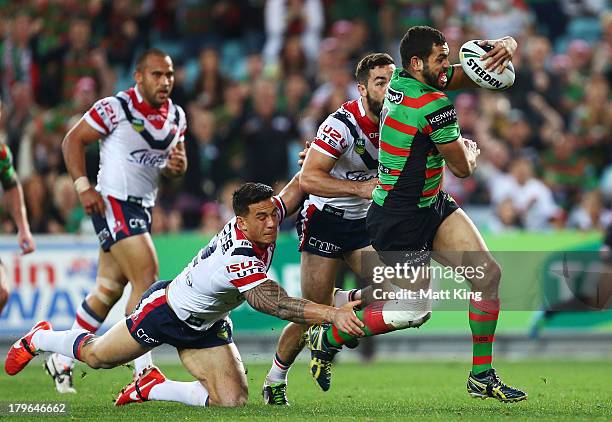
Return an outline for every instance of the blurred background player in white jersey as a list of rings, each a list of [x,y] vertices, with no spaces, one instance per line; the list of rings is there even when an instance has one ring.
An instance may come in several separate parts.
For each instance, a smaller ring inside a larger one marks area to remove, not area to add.
[[[91,217],[101,246],[95,286],[77,310],[73,328],[96,332],[113,306],[121,297],[127,282],[131,282],[131,292],[125,311],[126,315],[131,313],[142,295],[158,277],[158,260],[151,236],[151,209],[155,202],[159,173],[167,177],[181,177],[188,167],[183,143],[186,126],[185,114],[181,107],[173,103],[170,98],[174,82],[174,73],[172,59],[160,49],[149,49],[138,58],[134,74],[135,86],[114,96],[98,100],[83,117],[67,134],[62,144],[65,161],[83,208]],[[62,393],[75,392],[72,383],[72,371],[74,359],[52,353],[46,360],[45,368],[54,379],[58,391]],[[100,140],[100,164],[96,188],[90,185],[85,171],[85,146]],[[135,360],[135,375],[152,365],[150,352]]]
[[[334,283],[344,261],[358,276],[361,272],[361,251],[373,251],[364,220],[371,201],[371,194],[377,182],[378,160],[379,118],[387,86],[395,67],[393,59],[387,53],[373,53],[364,57],[358,64],[355,73],[361,98],[345,103],[321,124],[306,157],[300,178],[300,188],[310,194],[303,207],[297,222],[297,230],[300,237],[299,249],[301,253],[301,287],[303,298],[322,304],[332,304]],[[287,372],[303,347],[302,335],[307,327],[290,322],[280,337],[272,366],[265,380],[263,390],[264,400],[269,404],[287,404],[286,392]]]
[[[267,273],[272,262],[280,223],[286,213],[294,213],[304,197],[295,176],[277,197],[271,187],[260,183],[245,183],[233,193],[232,204],[236,216],[187,264],[183,271],[172,280],[159,281],[146,291],[135,311],[100,337],[78,328],[65,331],[53,331],[50,322],[41,321],[9,350],[5,363],[5,371],[10,375],[16,375],[41,351],[54,351],[73,356],[94,368],[112,368],[144,354],[163,343],[176,347],[183,365],[197,380],[190,382],[169,381],[156,367],[151,367],[125,388],[115,402],[116,406],[152,400],[174,401],[190,405],[234,407],[244,405],[249,397],[246,372],[237,348],[232,339],[232,324],[228,314],[244,302],[261,312],[301,324],[330,323],[355,335],[363,335],[362,324],[357,318],[352,308],[360,302],[349,302],[341,309],[319,304],[300,298],[290,297],[278,283],[268,278]]]

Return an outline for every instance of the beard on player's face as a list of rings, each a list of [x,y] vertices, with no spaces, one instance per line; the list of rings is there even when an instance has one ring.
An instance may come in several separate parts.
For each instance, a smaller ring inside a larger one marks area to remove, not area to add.
[[[366,100],[368,107],[371,112],[377,116],[381,113],[383,105],[383,101],[379,101],[374,99],[370,94],[370,92],[367,92],[366,96]]]
[[[140,88],[141,94],[144,98],[152,107],[157,109],[161,107],[167,100],[172,90],[172,84],[167,84],[163,85],[159,84],[151,78],[147,79],[145,76],[140,84],[141,90]]]
[[[428,61],[423,61],[423,69],[422,74],[424,79],[427,84],[435,88],[439,89],[443,89],[444,87],[439,82],[439,73],[433,72],[430,68],[427,62]]]

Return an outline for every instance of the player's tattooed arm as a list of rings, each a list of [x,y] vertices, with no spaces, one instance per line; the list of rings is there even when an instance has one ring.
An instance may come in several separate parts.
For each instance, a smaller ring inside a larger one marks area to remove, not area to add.
[[[277,283],[271,280],[267,280],[254,288],[247,291],[244,294],[247,301],[252,307],[261,312],[275,316],[282,319],[287,320],[301,324],[307,323],[304,313],[305,304],[309,302],[305,299],[289,297],[286,291]]]
[[[352,309],[359,302],[352,302],[341,308],[337,308],[312,302],[305,299],[290,297],[284,289],[277,283],[271,280],[267,280],[244,293],[246,300],[254,309],[295,323],[308,325],[326,323],[332,323],[339,329],[353,335],[363,335],[361,328],[363,324],[356,316]]]

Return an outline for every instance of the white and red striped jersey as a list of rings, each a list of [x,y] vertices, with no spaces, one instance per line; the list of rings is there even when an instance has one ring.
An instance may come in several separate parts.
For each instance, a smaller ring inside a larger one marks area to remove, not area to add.
[[[179,142],[183,142],[187,126],[185,114],[182,108],[168,99],[162,107],[156,109],[146,103],[136,88],[136,86],[125,91],[121,91],[114,97],[107,97],[97,101],[84,115],[84,120],[92,127],[103,135],[100,144],[100,165],[96,189],[104,195],[109,195],[121,200],[127,200],[128,196],[142,198],[142,206],[153,207],[156,198],[159,173],[166,164],[171,148]]]
[[[232,310],[240,305],[245,300],[242,293],[255,287],[268,279],[267,272],[271,265],[275,247],[275,242],[263,250],[249,241],[237,225],[235,216],[224,227],[194,258],[168,286],[167,299],[169,304],[178,317],[193,329],[204,331],[217,321],[227,317]],[[280,198],[272,197],[280,214],[279,223],[284,218],[286,211],[284,204]]]
[[[320,152],[337,160],[330,173],[334,178],[358,181],[366,181],[377,177],[378,163],[379,127],[366,114],[361,98],[345,103],[335,112],[328,116],[320,126],[311,147]],[[371,200],[356,197],[326,198],[310,194],[305,205],[314,204],[320,211],[326,206],[331,206],[333,213],[347,219],[365,219]]]

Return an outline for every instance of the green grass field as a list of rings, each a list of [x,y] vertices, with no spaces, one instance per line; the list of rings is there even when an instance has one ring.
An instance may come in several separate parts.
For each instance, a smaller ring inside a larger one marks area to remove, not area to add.
[[[75,396],[62,396],[56,393],[49,378],[41,368],[42,359],[38,358],[14,379],[0,374],[0,402],[68,402],[70,420],[121,420],[142,421],[193,420],[261,420],[314,418],[325,421],[338,419],[371,420],[396,420],[417,419],[422,420],[481,419],[524,420],[593,419],[612,420],[612,361],[552,361],[512,363],[498,362],[497,369],[503,380],[525,389],[530,394],[527,402],[504,404],[490,399],[486,400],[472,399],[466,394],[465,384],[467,375],[465,363],[437,362],[378,362],[370,364],[340,363],[335,367],[332,389],[326,393],[320,392],[307,373],[305,364],[298,364],[291,370],[289,389],[290,407],[279,408],[262,405],[260,390],[263,378],[268,368],[267,364],[248,364],[250,395],[248,406],[236,409],[196,408],[174,403],[152,402],[116,408],[112,404],[114,396],[131,377],[131,371],[127,367],[94,371],[79,365],[75,371],[75,385],[79,393]],[[159,365],[166,375],[177,380],[191,380],[190,376],[178,365]],[[20,416],[12,419],[22,421],[30,419]]]

